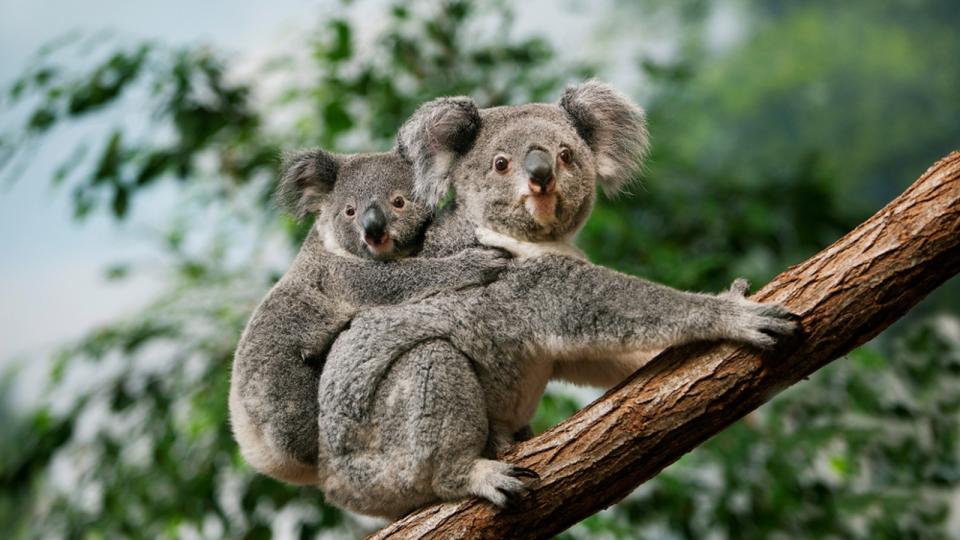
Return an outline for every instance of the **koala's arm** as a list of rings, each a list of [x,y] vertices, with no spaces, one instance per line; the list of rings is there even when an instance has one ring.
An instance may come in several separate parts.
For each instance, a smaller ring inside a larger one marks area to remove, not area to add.
[[[496,283],[509,282],[518,329],[522,333],[516,338],[532,343],[560,361],[582,363],[599,362],[608,374],[592,373],[595,382],[610,383],[610,379],[624,376],[650,356],[639,351],[654,351],[683,343],[700,340],[733,340],[768,349],[776,343],[776,336],[791,334],[796,326],[790,313],[780,305],[756,303],[745,298],[746,282],[738,279],[729,291],[718,294],[684,292],[568,257],[549,255],[520,261]]]
[[[327,262],[327,284],[337,289],[339,296],[358,306],[373,306],[399,303],[424,297],[442,290],[454,290],[468,287],[485,285],[493,281],[508,266],[508,255],[496,249],[472,248],[447,257],[412,257],[386,262],[332,256]]]
[[[627,353],[612,353],[606,354],[599,351],[595,351],[573,358],[566,358],[561,362],[555,364],[551,379],[564,381],[578,385],[608,389],[618,384],[653,359],[662,349],[645,351],[634,351]]]

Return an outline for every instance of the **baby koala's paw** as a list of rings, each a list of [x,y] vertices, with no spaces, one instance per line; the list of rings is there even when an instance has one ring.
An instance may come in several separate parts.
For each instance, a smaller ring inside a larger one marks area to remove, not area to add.
[[[475,462],[471,471],[469,489],[472,494],[485,499],[497,506],[503,508],[519,496],[529,490],[529,486],[524,480],[540,481],[540,477],[536,472],[530,469],[492,460],[480,459]]]
[[[512,256],[508,252],[495,248],[468,248],[458,255],[468,280],[472,283],[483,285],[493,282],[507,266]]]
[[[738,278],[731,285],[730,289],[718,296],[731,302],[731,311],[725,314],[722,332],[725,338],[745,342],[762,349],[769,349],[775,346],[779,338],[790,336],[797,331],[796,316],[780,304],[763,304],[747,299],[746,294],[749,290],[749,283],[744,278]]]

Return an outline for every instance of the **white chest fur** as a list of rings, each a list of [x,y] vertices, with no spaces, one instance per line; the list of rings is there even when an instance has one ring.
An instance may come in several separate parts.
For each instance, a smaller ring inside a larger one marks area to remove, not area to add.
[[[531,242],[517,239],[480,226],[476,231],[477,238],[480,243],[488,246],[501,248],[520,258],[527,258],[551,254],[568,256],[586,261],[585,255],[568,241],[538,242]]]

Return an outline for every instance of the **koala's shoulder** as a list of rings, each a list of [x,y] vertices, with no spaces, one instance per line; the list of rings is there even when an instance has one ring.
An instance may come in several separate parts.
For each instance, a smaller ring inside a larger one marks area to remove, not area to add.
[[[453,255],[468,248],[478,246],[475,230],[476,226],[466,219],[462,212],[457,212],[453,203],[441,210],[426,233],[423,246],[420,255],[427,257],[443,257]]]

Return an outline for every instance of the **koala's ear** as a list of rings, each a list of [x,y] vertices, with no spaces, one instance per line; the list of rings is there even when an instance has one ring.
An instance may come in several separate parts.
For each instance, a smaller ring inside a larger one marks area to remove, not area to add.
[[[318,213],[325,197],[333,190],[339,168],[339,162],[337,157],[321,149],[311,149],[284,153],[281,169],[281,178],[276,193],[277,201],[300,220],[309,213]]]
[[[479,111],[472,99],[467,97],[448,97],[433,100],[422,105],[401,127],[397,137],[398,150],[403,157],[413,165],[415,174],[415,186],[414,195],[422,202],[432,207],[437,205],[450,188],[450,173],[457,158],[468,151],[477,137],[481,123]]]
[[[568,87],[560,101],[560,107],[566,111],[578,133],[594,152],[597,166],[598,181],[606,194],[611,195],[616,193],[628,183],[639,169],[648,149],[648,137],[644,112],[628,98],[610,85],[592,80],[581,84]]]

